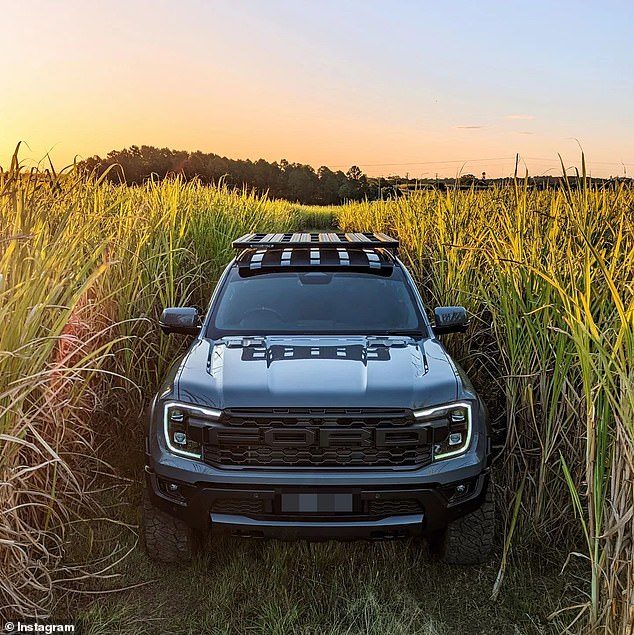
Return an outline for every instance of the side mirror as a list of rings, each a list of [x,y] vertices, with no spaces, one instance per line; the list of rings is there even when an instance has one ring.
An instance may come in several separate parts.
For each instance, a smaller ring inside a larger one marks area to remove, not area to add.
[[[438,307],[434,309],[435,324],[433,328],[435,334],[438,335],[459,332],[465,332],[469,325],[469,320],[466,309],[460,306],[449,306],[447,307]]]
[[[192,307],[173,307],[164,309],[159,322],[159,326],[165,334],[174,333],[188,335],[198,335],[201,327],[199,314],[196,308]]]

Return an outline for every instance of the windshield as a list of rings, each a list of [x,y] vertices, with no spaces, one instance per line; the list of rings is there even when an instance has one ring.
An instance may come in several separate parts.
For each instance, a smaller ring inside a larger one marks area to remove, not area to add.
[[[389,276],[352,272],[306,272],[296,271],[255,275],[241,277],[236,269],[232,270],[222,289],[209,323],[206,336],[215,339],[228,335],[306,334],[426,334],[427,330],[409,285],[400,269],[395,266]]]

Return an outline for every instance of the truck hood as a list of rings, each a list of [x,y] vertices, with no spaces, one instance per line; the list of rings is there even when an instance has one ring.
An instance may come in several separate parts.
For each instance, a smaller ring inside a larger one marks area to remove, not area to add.
[[[456,368],[439,342],[430,339],[418,340],[408,337],[306,337],[270,336],[254,338],[226,338],[216,341],[201,339],[195,342],[182,361],[175,378],[175,392],[179,400],[213,408],[278,407],[348,407],[423,408],[457,399],[459,380]]]

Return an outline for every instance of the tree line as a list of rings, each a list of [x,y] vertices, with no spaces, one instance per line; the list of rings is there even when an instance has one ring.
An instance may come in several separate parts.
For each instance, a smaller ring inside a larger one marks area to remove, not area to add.
[[[291,163],[284,159],[279,162],[270,163],[262,159],[256,161],[231,159],[211,153],[193,152],[144,145],[134,146],[120,150],[113,150],[104,157],[94,156],[82,162],[80,168],[97,176],[103,176],[114,183],[141,184],[151,178],[163,179],[172,176],[180,176],[187,180],[196,178],[206,184],[216,184],[223,181],[228,187],[255,190],[260,193],[268,193],[271,198],[281,198],[302,203],[323,205],[338,204],[345,200],[375,199],[380,195],[377,183],[366,176],[358,166],[353,166],[346,172],[332,170],[323,165],[316,171],[310,165]]]
[[[368,177],[354,164],[347,172],[330,170],[326,165],[316,169],[308,165],[283,160],[271,163],[261,159],[256,161],[233,159],[199,151],[193,152],[135,144],[122,150],[113,150],[104,157],[94,156],[80,163],[79,168],[115,183],[140,184],[151,178],[161,179],[179,176],[186,180],[197,179],[206,184],[225,183],[228,187],[266,193],[273,198],[280,198],[305,204],[336,205],[346,200],[383,199],[406,195],[420,189],[485,189],[510,183],[513,179],[508,177],[489,179],[483,171],[481,179],[470,173],[451,178],[420,179],[397,176]],[[536,176],[527,178],[527,186],[532,189],[553,189],[563,186],[562,178],[555,176]],[[632,186],[632,179],[625,177],[605,179],[587,177],[585,183],[607,187],[617,187],[623,184]],[[570,175],[565,183],[567,187],[578,188],[584,178]]]

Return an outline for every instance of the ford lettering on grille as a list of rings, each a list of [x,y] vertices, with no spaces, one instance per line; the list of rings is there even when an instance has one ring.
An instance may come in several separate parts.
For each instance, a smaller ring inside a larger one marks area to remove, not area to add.
[[[272,428],[252,428],[230,429],[223,426],[210,426],[207,435],[207,443],[214,445],[242,445],[263,444],[270,447],[309,447],[313,446],[322,448],[337,447],[375,447],[379,448],[399,446],[416,446],[428,443],[429,430],[421,426],[412,426],[405,428],[351,429],[327,428],[306,428],[294,429]]]

